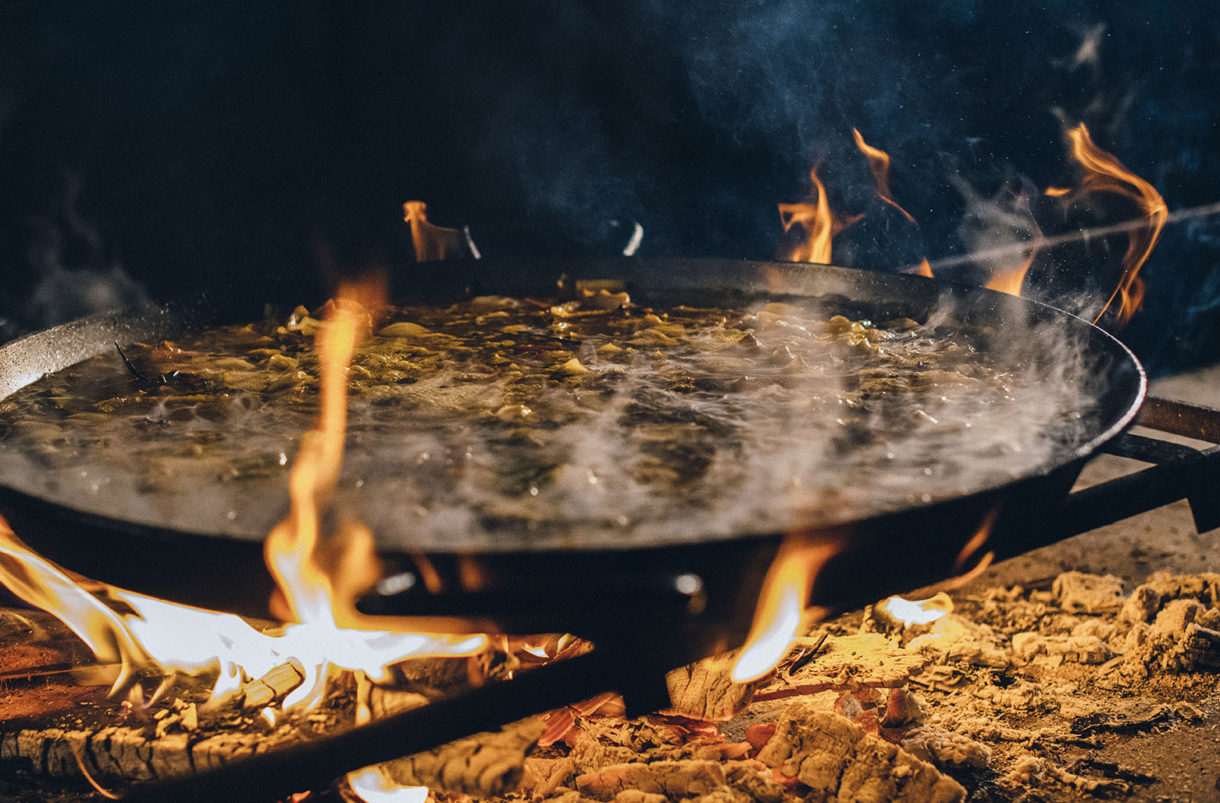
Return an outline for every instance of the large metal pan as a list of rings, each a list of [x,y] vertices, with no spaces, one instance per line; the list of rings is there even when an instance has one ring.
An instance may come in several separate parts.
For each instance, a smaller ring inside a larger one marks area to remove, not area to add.
[[[836,556],[819,572],[812,602],[838,608],[932,582],[963,570],[959,555],[984,521],[990,521],[990,548],[1009,555],[1043,542],[1049,515],[1063,502],[1085,461],[1132,422],[1145,393],[1145,372],[1129,350],[1105,331],[1055,308],[984,289],[954,285],[912,276],[787,263],[674,259],[605,259],[595,260],[468,261],[412,265],[393,278],[395,299],[445,301],[473,294],[553,294],[561,274],[572,280],[621,280],[638,302],[732,303],[754,298],[802,296],[825,299],[850,316],[926,318],[934,309],[950,309],[957,319],[994,328],[996,345],[1036,323],[1060,328],[1081,346],[1096,387],[1095,413],[1083,437],[1026,475],[992,488],[860,520],[835,522],[802,535],[808,540],[833,541]],[[410,571],[422,553],[442,591],[459,591],[461,595],[418,595],[419,612],[473,614],[500,595],[528,586],[533,599],[561,593],[579,604],[592,577],[605,587],[639,588],[641,573],[659,578],[694,573],[713,585],[722,574],[731,609],[718,612],[747,623],[753,599],[736,584],[754,587],[786,533],[744,532],[699,543],[654,543],[622,550],[595,538],[569,540],[565,549],[496,542],[465,544],[458,554],[425,534],[412,546],[397,535],[385,555],[394,571]],[[91,577],[174,600],[263,615],[271,585],[261,564],[261,533],[196,532],[92,512],[86,503],[66,504],[23,491],[17,477],[0,478],[0,509],[27,543],[57,562]],[[257,318],[266,300],[215,299],[207,305],[176,305],[135,314],[100,316],[37,333],[0,348],[0,398],[41,376],[124,343],[169,336],[185,327]],[[510,626],[553,624],[545,615],[519,620],[502,611]],[[437,611],[438,598],[450,609]],[[271,299],[293,304],[303,299]]]

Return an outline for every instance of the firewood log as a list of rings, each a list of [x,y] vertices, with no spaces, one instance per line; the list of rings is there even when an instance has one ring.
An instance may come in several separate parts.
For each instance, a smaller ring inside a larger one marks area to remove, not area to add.
[[[535,717],[504,726],[500,731],[476,734],[425,752],[405,757],[382,765],[382,771],[392,780],[402,786],[426,786],[434,791],[479,796],[495,796],[507,794],[519,785],[524,772],[525,754],[537,741],[545,725]]]
[[[666,681],[672,705],[671,713],[707,721],[727,721],[746,707],[760,683],[739,683],[731,680],[730,673],[738,655],[737,651],[703,660],[674,670],[667,674]]]
[[[799,702],[789,707],[780,721],[775,734],[759,754],[759,759],[822,794],[867,803],[885,803],[889,801],[909,801],[913,803],[950,803],[964,799],[965,791],[962,786],[927,762],[918,759],[899,747],[867,733],[841,716],[815,709],[809,703]]]

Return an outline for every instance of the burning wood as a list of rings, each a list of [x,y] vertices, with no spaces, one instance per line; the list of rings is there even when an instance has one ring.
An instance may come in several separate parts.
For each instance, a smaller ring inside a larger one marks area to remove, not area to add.
[[[860,688],[899,688],[919,669],[928,663],[928,658],[917,653],[904,650],[882,634],[841,635],[824,641],[821,653],[799,666],[781,667],[781,671],[754,696],[756,700],[769,700]],[[796,641],[796,649],[813,644],[816,640],[803,638]]]
[[[816,634],[801,637],[775,674],[756,684],[731,684],[724,679],[731,656],[685,668],[669,676],[675,702],[689,717],[655,716],[629,720],[602,703],[574,707],[568,737],[542,747],[535,743],[548,724],[537,717],[381,766],[382,777],[407,786],[427,785],[437,799],[585,801],[678,799],[790,801],[803,796],[855,796],[859,799],[959,800],[968,791],[987,787],[1013,797],[1034,788],[1044,800],[1069,800],[1084,795],[1114,795],[1151,782],[1149,773],[1107,757],[1124,744],[1173,727],[1201,727],[1212,715],[1209,703],[1219,664],[1220,575],[1154,576],[1126,597],[1116,595],[1115,579],[1067,572],[1046,591],[998,588],[954,599],[954,611],[933,623],[902,628],[861,612],[823,623]],[[181,698],[145,712],[127,706],[127,724],[115,722],[123,707],[96,701],[43,721],[18,718],[14,700],[33,691],[29,684],[11,684],[0,701],[0,758],[48,776],[78,775],[82,764],[97,778],[128,781],[195,772],[351,722],[354,700],[350,690],[332,696],[318,713],[289,715],[275,728],[232,702],[220,710],[204,710]],[[429,698],[414,691],[371,685],[362,694],[375,717],[426,704]],[[690,707],[701,690],[710,691],[711,701]],[[413,675],[436,677],[424,667]]]
[[[300,661],[294,658],[283,664],[272,669],[257,679],[244,685],[241,690],[242,706],[246,708],[261,709],[281,700],[307,680],[306,672]]]
[[[674,670],[665,677],[674,713],[693,718],[712,722],[727,720],[744,708],[760,684],[756,682],[742,683],[733,681],[730,674],[739,654],[735,652],[702,661]]]
[[[545,725],[538,719],[532,718],[509,725],[498,731],[472,735],[432,750],[381,765],[382,773],[399,786],[425,786],[434,791],[485,797],[505,794],[517,788],[523,776],[526,752],[539,740]]]

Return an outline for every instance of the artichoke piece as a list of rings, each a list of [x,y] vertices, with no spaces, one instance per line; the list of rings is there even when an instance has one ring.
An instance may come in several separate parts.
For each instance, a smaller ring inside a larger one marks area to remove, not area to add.
[[[416,323],[405,321],[400,321],[388,325],[380,330],[378,334],[384,337],[397,337],[410,338],[419,337],[423,335],[432,334],[432,331]]]

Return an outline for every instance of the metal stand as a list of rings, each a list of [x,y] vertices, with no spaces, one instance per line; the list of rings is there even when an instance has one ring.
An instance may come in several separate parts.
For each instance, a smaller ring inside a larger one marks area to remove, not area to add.
[[[1068,495],[1053,541],[1057,541],[1183,499],[1189,500],[1197,531],[1202,533],[1220,526],[1220,446],[1201,449],[1166,440],[1126,432],[1102,448],[1104,452],[1152,464],[1150,468]],[[1136,424],[1155,430],[1220,445],[1220,410],[1149,397],[1143,406]]]

